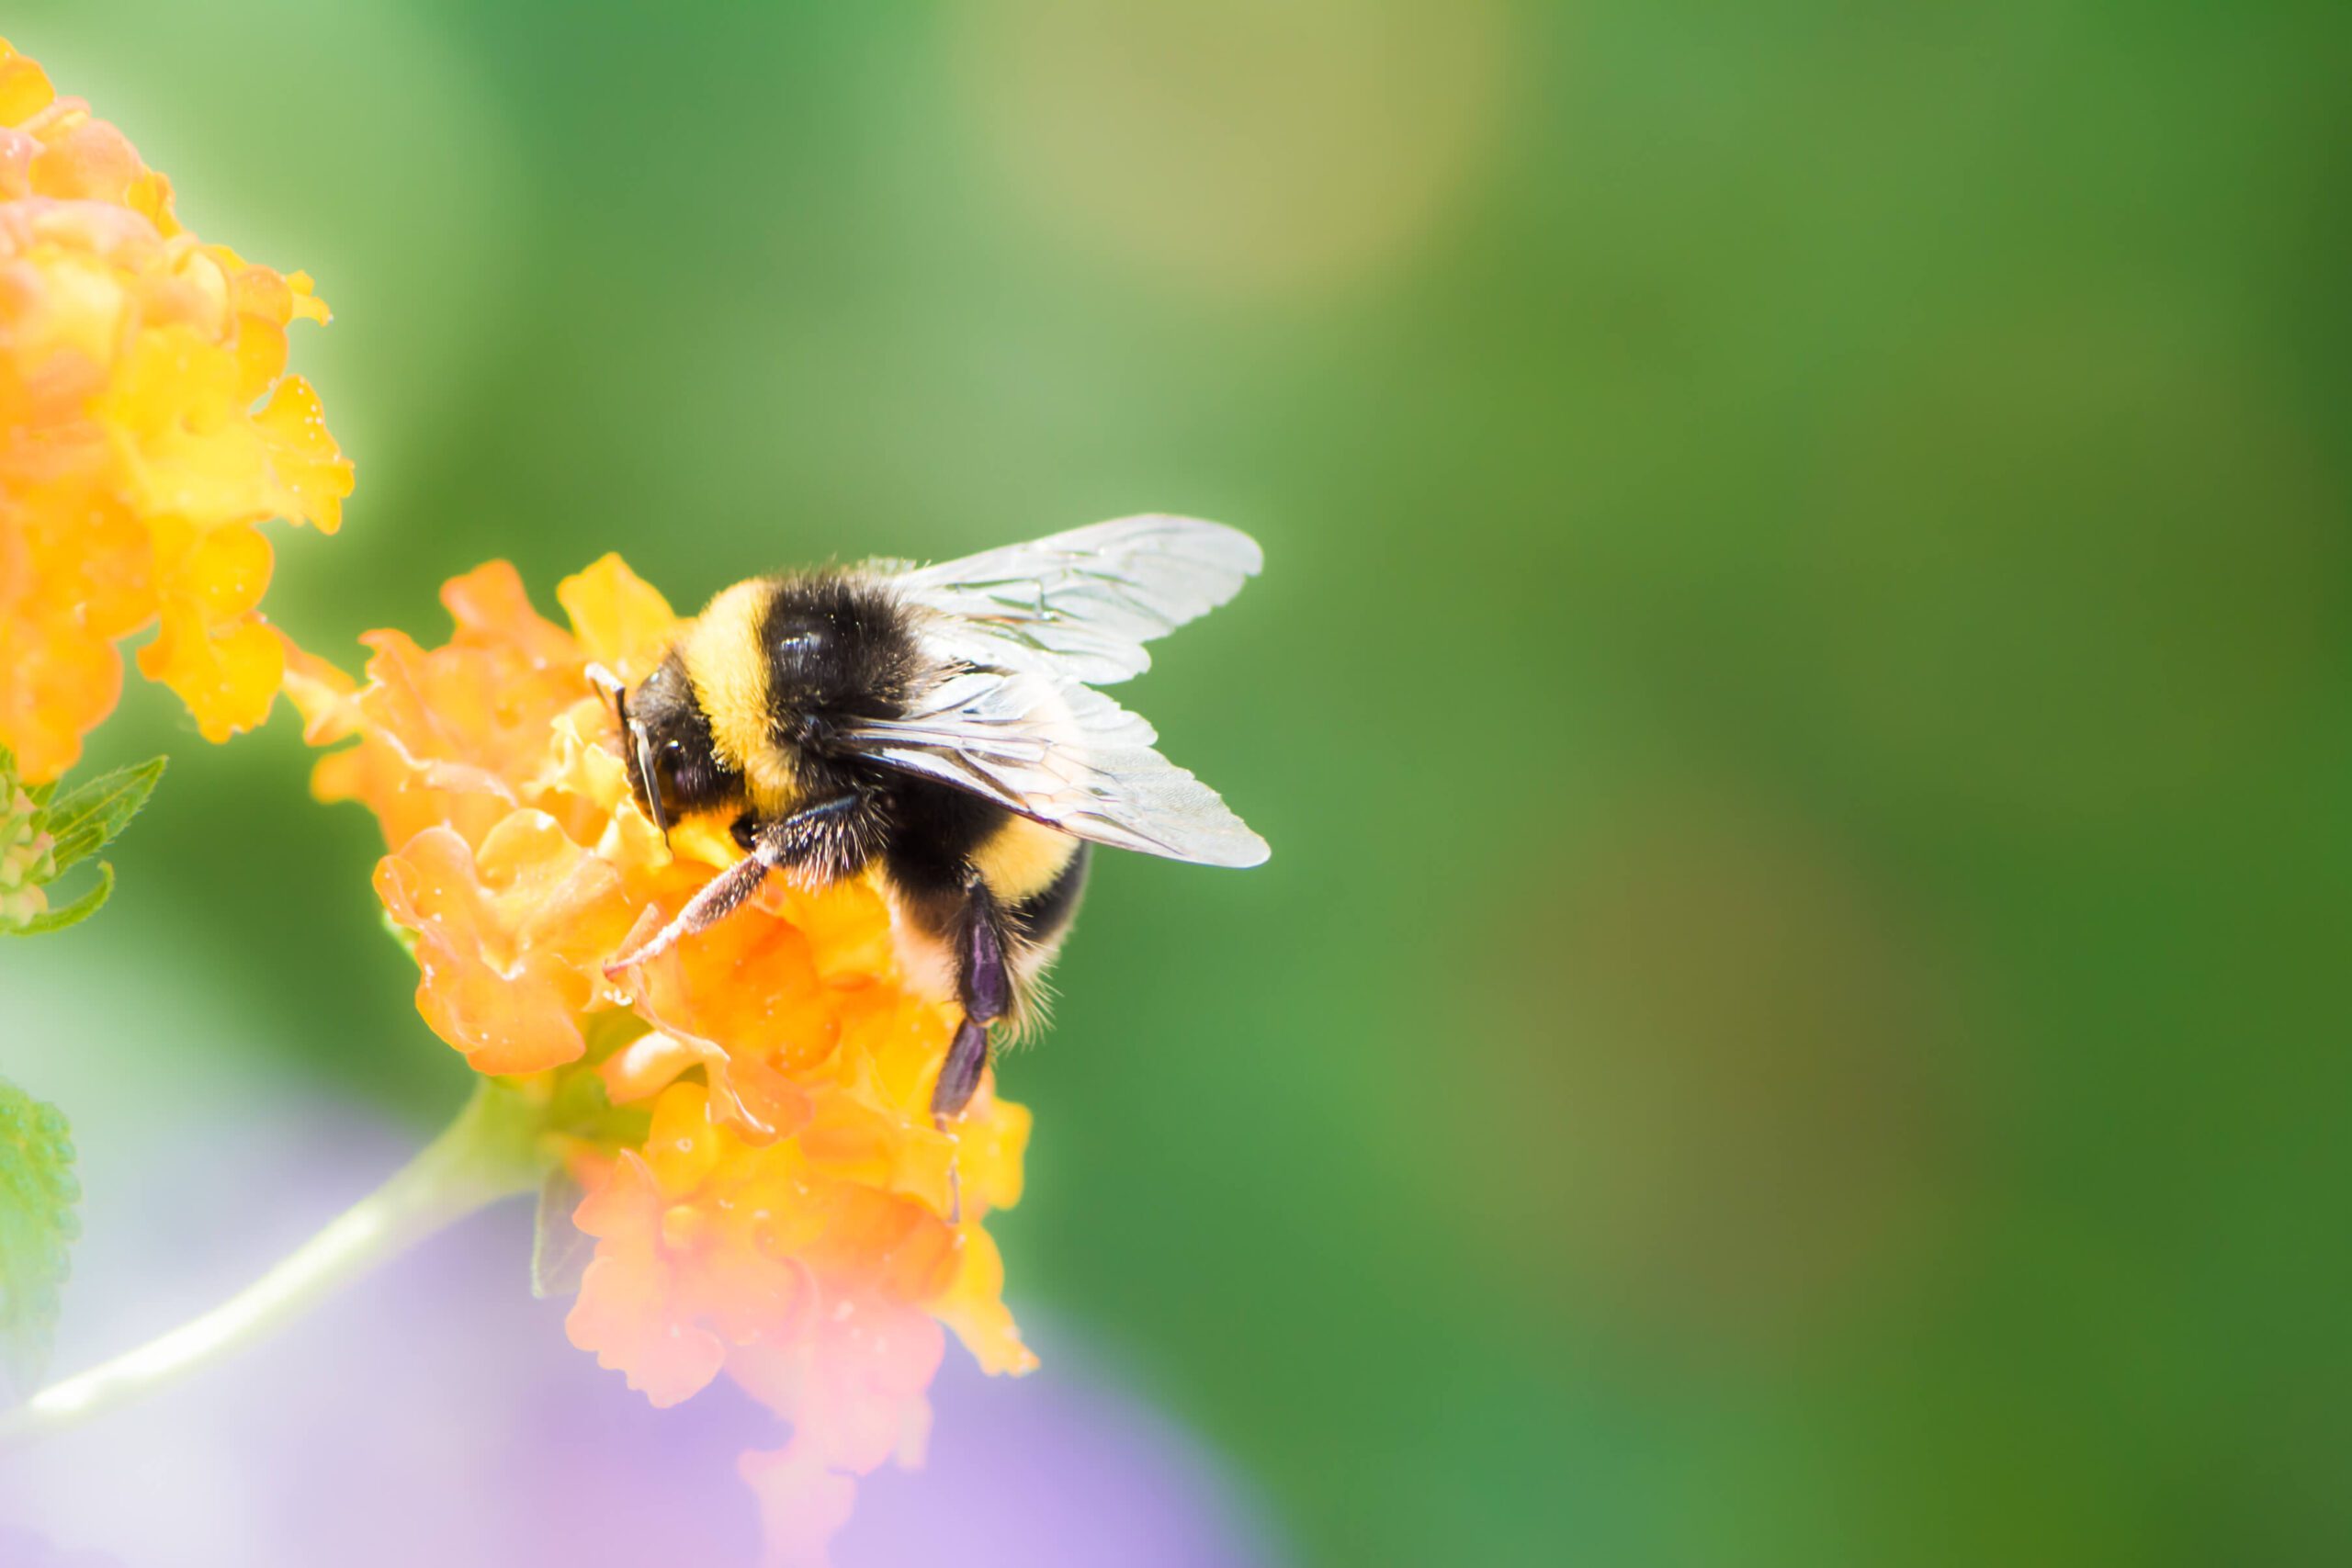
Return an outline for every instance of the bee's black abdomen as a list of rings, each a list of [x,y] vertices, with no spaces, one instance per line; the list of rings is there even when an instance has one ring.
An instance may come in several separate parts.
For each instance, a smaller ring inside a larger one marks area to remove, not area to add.
[[[838,739],[842,731],[864,721],[899,716],[907,694],[921,679],[928,663],[904,610],[883,587],[851,574],[824,572],[767,580],[767,597],[751,625],[763,663],[762,698],[768,743],[791,760],[801,795],[818,800],[853,792],[874,804],[866,828],[877,840],[888,835],[880,809],[896,775],[851,753]]]
[[[1012,815],[1001,806],[944,784],[909,775],[886,775],[892,830],[885,858],[887,869],[899,888],[914,902],[919,916],[933,899],[959,908],[972,855]]]

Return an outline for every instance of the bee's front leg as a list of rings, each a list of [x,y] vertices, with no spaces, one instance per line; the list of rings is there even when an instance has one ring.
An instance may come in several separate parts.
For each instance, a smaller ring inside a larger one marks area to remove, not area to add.
[[[711,879],[669,921],[644,942],[607,962],[604,971],[611,977],[662,953],[681,941],[709,928],[748,900],[771,871],[805,872],[820,884],[855,874],[864,866],[875,837],[870,796],[851,791],[777,818],[763,820],[749,814],[733,824],[736,841],[748,852],[743,858]]]

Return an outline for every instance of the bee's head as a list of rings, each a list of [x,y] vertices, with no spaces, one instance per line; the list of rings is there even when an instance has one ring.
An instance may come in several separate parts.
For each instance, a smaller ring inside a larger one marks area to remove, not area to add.
[[[686,813],[729,801],[741,792],[742,780],[717,755],[709,722],[681,657],[674,651],[636,688],[616,687],[615,699],[622,731],[622,754],[630,788],[666,837],[671,823]]]

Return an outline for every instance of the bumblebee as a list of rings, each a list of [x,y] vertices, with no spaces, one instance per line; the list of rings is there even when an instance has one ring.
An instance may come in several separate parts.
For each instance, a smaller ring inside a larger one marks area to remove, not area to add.
[[[964,1015],[936,1079],[932,1110],[942,1122],[965,1109],[989,1059],[992,1028],[1019,1028],[1035,1017],[1043,976],[1070,927],[1096,843],[1221,867],[1260,864],[1270,850],[1207,786],[1153,750],[1155,731],[1094,687],[1127,679],[1149,666],[1145,643],[1229,600],[1263,563],[1259,546],[1238,530],[1194,519],[1153,515],[1115,520],[939,565],[881,562],[754,579],[723,590],[681,633],[658,666],[634,687],[597,671],[615,705],[629,786],[659,829],[695,814],[724,815],[744,857],[712,878],[662,928],[606,965],[616,976],[727,917],[775,873],[819,886],[873,870],[893,906],[894,925],[953,987]]]

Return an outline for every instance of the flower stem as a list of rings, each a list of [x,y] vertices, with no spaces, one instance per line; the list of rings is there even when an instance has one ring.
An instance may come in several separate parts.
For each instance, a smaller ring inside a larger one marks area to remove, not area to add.
[[[228,1302],[124,1355],[43,1389],[15,1409],[0,1412],[0,1449],[34,1440],[142,1395],[260,1339],[317,1304],[348,1281],[393,1258],[413,1244],[502,1198],[536,1190],[547,1163],[540,1148],[541,1110],[523,1096],[485,1077],[452,1123],[410,1162]]]

